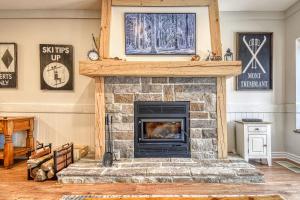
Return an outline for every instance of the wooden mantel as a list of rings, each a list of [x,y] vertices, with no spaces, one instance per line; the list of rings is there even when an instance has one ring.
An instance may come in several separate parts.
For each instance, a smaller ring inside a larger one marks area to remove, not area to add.
[[[87,76],[92,77],[123,76],[129,76],[152,77],[207,77],[236,76],[241,74],[241,61],[201,61],[197,62],[193,61],[177,61],[173,62],[167,61],[163,61],[158,62],[152,61],[119,61],[107,59],[103,59],[105,60],[95,62],[83,61],[80,62],[80,74]]]
[[[95,79],[95,159],[102,159],[105,149],[105,110],[104,77],[109,76],[141,76],[164,77],[217,77],[217,122],[218,144],[218,158],[227,158],[227,130],[226,107],[226,77],[239,75],[241,72],[241,62],[237,61],[227,62],[224,61],[216,62],[203,61],[199,62],[184,61],[156,62],[119,61],[109,59],[109,50],[111,14],[112,6],[118,6],[151,7],[155,6],[182,7],[188,6],[199,7],[208,6],[211,42],[211,50],[218,56],[222,56],[222,51],[219,16],[218,0],[100,0],[101,21],[100,26],[100,38],[99,51],[102,61],[92,62],[84,61],[80,62],[80,74],[91,77]]]

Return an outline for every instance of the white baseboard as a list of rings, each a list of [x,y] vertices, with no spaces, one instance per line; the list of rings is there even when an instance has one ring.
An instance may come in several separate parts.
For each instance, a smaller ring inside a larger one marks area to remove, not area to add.
[[[282,158],[290,160],[296,163],[300,164],[300,156],[286,152],[272,152],[272,158]]]

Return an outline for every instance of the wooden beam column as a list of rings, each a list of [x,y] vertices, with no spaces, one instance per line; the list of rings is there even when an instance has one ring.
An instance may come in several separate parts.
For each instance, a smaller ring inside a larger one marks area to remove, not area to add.
[[[218,158],[222,159],[227,157],[228,153],[227,129],[226,106],[226,78],[225,76],[223,77],[218,77],[217,80],[217,121],[218,143]],[[215,55],[222,56],[222,50],[221,35],[220,28],[219,11],[218,0],[210,0],[209,11],[210,27],[211,43],[212,51],[217,54]]]
[[[103,155],[105,151],[105,106],[104,77],[96,77],[95,80],[95,159],[102,159]],[[100,14],[101,18],[100,27],[100,37],[99,52],[101,59],[109,57],[109,49],[110,31],[111,11],[111,7],[112,3],[111,0],[100,0]]]

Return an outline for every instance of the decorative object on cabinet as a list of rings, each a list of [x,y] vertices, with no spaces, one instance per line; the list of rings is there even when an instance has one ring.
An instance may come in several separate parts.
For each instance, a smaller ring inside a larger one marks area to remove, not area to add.
[[[17,44],[15,43],[0,43],[0,88],[16,88],[17,86]]]
[[[230,48],[228,48],[224,56],[224,60],[227,61],[233,61],[233,53],[232,53]]]
[[[90,50],[88,53],[88,57],[91,61],[95,61],[100,60],[100,56],[98,50],[99,48],[96,42],[96,40],[93,34],[92,35],[94,45],[94,49]]]
[[[192,55],[196,53],[196,13],[125,13],[125,54],[128,55]]]
[[[0,117],[0,133],[4,135],[5,141],[4,145],[4,149],[0,150],[0,159],[4,159],[4,167],[6,168],[10,168],[13,166],[14,162],[14,157],[23,156],[27,156],[30,151],[34,149],[34,140],[33,136],[34,122],[34,118],[32,117]],[[14,147],[12,137],[15,132],[23,132],[27,134],[26,143],[26,147]]]
[[[62,45],[44,44],[40,44],[40,70],[41,90],[73,90],[73,45]]]
[[[237,33],[237,60],[241,60],[243,64],[242,70],[242,74],[237,77],[237,90],[271,90],[272,88],[272,43],[273,33]]]
[[[250,122],[236,121],[236,129],[237,153],[244,158],[247,162],[251,159],[267,159],[268,165],[272,167],[271,146],[271,123],[267,122]]]

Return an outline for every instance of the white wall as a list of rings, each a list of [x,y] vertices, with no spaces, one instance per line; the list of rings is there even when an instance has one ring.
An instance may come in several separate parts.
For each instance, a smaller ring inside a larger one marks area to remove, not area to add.
[[[73,14],[70,20],[68,16],[68,12],[65,13],[66,18],[59,13],[54,12],[44,14],[54,18],[55,19],[42,19],[38,16],[36,19],[35,14],[43,15],[44,13],[34,11],[25,13],[21,17],[19,12],[14,12],[8,13],[8,19],[0,19],[0,26],[2,27],[0,33],[0,42],[16,42],[18,50],[18,89],[0,89],[0,115],[19,115],[24,116],[31,115],[36,117],[35,124],[35,137],[42,142],[51,142],[58,145],[71,141],[81,144],[88,144],[93,146],[93,125],[94,121],[93,117],[94,109],[94,85],[92,80],[86,77],[79,76],[79,60],[85,60],[87,51],[93,47],[91,33],[99,34],[99,19],[92,16],[87,17],[82,15],[77,16]],[[39,43],[70,44],[74,47],[74,91],[44,91],[40,90],[40,80],[39,75],[40,71],[39,58]],[[24,17],[28,19],[20,19]]]
[[[34,11],[33,13],[11,12],[1,13],[0,17],[9,19],[0,19],[0,27],[7,27],[0,31],[1,42],[18,42],[19,68],[19,89],[0,90],[0,114],[10,115],[15,114],[36,116],[36,126],[35,133],[38,140],[45,142],[52,142],[56,145],[71,141],[89,145],[93,148],[93,141],[94,85],[92,79],[78,75],[78,60],[86,60],[86,53],[92,46],[91,33],[98,33],[99,22],[98,15],[80,14],[79,18],[74,10],[64,13],[55,13],[56,19],[50,19],[53,11]],[[229,150],[234,149],[234,121],[246,117],[258,117],[273,122],[273,151],[284,151],[284,90],[284,77],[285,73],[284,66],[284,41],[285,37],[283,13],[247,13],[243,12],[229,13],[221,13],[221,25],[223,46],[224,50],[229,47],[235,50],[235,32],[244,31],[261,31],[274,32],[274,90],[267,92],[237,92],[234,88],[235,83],[233,78],[227,81],[229,136]],[[39,56],[38,47],[39,43],[50,43],[73,44],[75,54],[75,90],[70,92],[60,92],[40,91],[39,86]],[[113,18],[111,46],[111,56],[118,56],[124,58],[124,29],[122,16],[124,11],[141,11],[141,9],[115,8],[113,12]],[[210,41],[208,24],[207,9],[200,9],[197,14],[198,30],[198,51],[204,58],[204,54],[210,47]],[[167,10],[167,8],[144,8],[152,12],[196,12],[195,8],[174,8]],[[151,59],[167,60],[171,57],[161,56],[136,57],[130,56],[125,59],[138,59],[142,60]],[[10,19],[15,17],[20,18],[29,15],[36,19]],[[190,58],[181,56],[172,59],[185,60]],[[48,19],[42,19],[44,15]]]
[[[300,27],[298,26],[300,18],[300,2],[299,2],[285,12],[287,16],[286,21],[286,73],[286,94],[285,96],[288,107],[288,111],[286,115],[286,130],[285,134],[286,142],[286,151],[293,154],[300,155],[300,147],[299,143],[300,139],[300,135],[293,132],[296,128],[300,128],[300,126],[296,127],[296,116],[297,114],[298,123],[299,125],[300,116],[300,81],[299,83],[300,77],[300,65],[297,65],[296,60],[297,60],[296,55],[297,44],[296,42],[300,37]],[[299,96],[295,96],[298,94]]]

